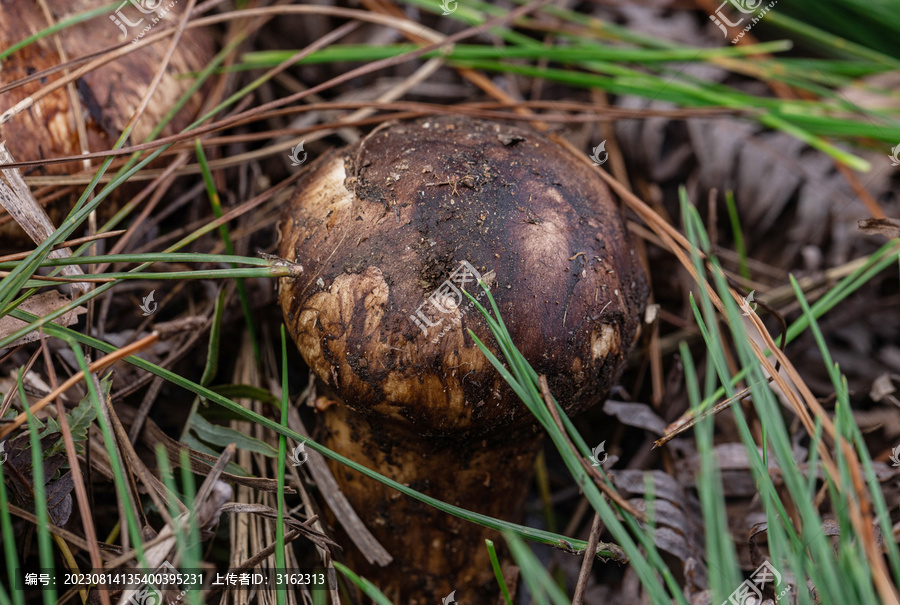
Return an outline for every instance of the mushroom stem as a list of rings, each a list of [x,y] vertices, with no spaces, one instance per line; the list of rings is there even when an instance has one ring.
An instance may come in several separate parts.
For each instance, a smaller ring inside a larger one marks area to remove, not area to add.
[[[323,443],[349,458],[392,479],[433,497],[468,510],[508,521],[520,521],[534,462],[542,437],[525,430],[478,439],[429,437],[389,419],[362,415],[339,402],[325,413]],[[430,506],[405,496],[336,462],[329,461],[339,486],[375,536],[394,557],[394,562],[383,568],[368,564],[358,549],[348,549],[347,556],[353,567],[376,584],[394,603],[431,603],[455,590],[470,605],[495,602],[498,588],[483,540],[491,539],[500,544],[498,532],[442,512]]]

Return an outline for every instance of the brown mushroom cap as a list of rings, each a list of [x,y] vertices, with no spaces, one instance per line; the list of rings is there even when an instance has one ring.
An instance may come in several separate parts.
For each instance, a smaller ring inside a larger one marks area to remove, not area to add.
[[[121,134],[146,91],[165,54],[169,42],[169,37],[153,45],[136,50],[85,75],[75,82],[86,126],[89,150],[94,152],[110,149]],[[0,136],[15,159],[20,161],[80,155],[81,149],[68,89],[63,86],[0,127]],[[111,8],[109,13],[71,26],[26,46],[2,61],[3,84],[8,84],[63,62],[57,48],[57,39],[70,60],[126,41],[121,31],[110,19],[115,9]],[[182,39],[161,81],[131,136],[131,142],[142,142],[193,82],[183,74],[201,70],[213,56],[213,42],[205,30],[191,30]],[[51,26],[36,0],[0,2],[0,50]],[[105,4],[104,0],[46,0],[55,24]],[[63,72],[56,73],[0,94],[0,112],[5,111],[62,76]],[[0,211],[0,241],[5,248],[26,245],[32,242],[9,216]],[[203,102],[203,95],[194,95],[164,130],[162,137],[179,132],[193,120]],[[46,210],[57,227],[84,189],[78,186],[77,192],[52,202]],[[62,175],[82,171],[81,162],[48,165],[22,171],[25,176]],[[143,18],[138,27],[129,28],[129,40],[137,36],[155,16],[142,14],[129,3],[121,10],[134,23]],[[160,31],[181,12],[177,3],[164,20],[153,26]],[[101,206],[101,218],[112,216],[117,200],[107,199]]]
[[[298,187],[298,195],[286,209],[281,226],[280,254],[305,266],[302,278],[281,280],[280,299],[287,325],[303,356],[318,377],[355,410],[408,423],[423,435],[482,434],[530,422],[530,415],[467,334],[469,328],[496,353],[498,348],[485,321],[457,291],[480,294],[472,276],[480,275],[489,285],[514,342],[539,374],[545,374],[557,399],[571,415],[602,400],[619,375],[639,327],[648,292],[646,280],[615,203],[602,180],[569,152],[526,128],[459,117],[434,117],[410,123],[390,124],[353,146],[317,159]]]

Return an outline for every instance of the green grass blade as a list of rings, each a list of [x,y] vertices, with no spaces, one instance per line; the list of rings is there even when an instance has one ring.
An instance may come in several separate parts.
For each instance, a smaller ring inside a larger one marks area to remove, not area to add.
[[[13,601],[16,605],[24,605],[24,591],[15,589],[15,583],[20,571],[17,551],[18,547],[16,541],[9,510],[9,503],[5,483],[5,477],[3,471],[3,464],[0,464],[0,533],[2,537],[6,572],[10,582],[9,590]],[[11,455],[10,451],[5,454]]]
[[[194,569],[199,568],[202,560],[200,533],[198,524],[193,512],[188,518],[187,527],[182,529],[186,535],[187,546],[184,552],[185,558],[188,563],[195,566]],[[190,456],[186,448],[179,451],[182,484],[184,493],[184,502],[189,510],[196,511],[195,501],[196,493],[195,479],[191,469]],[[191,590],[187,595],[191,605],[201,605],[204,600],[199,590]]]
[[[344,575],[377,605],[393,605],[389,599],[373,584],[368,580],[359,576],[347,567],[336,561],[333,562],[334,567]]]
[[[43,452],[38,435],[39,431],[38,423],[30,410],[23,382],[23,369],[20,368],[17,377],[18,394],[26,413],[32,462],[33,489],[35,509],[37,541],[40,565],[42,571],[54,569],[53,549],[48,528],[50,524],[47,505]],[[56,601],[56,587],[52,585],[41,590],[42,599],[45,605],[53,605]]]
[[[199,138],[195,142],[195,150],[213,213],[216,219],[221,219],[224,214],[222,210],[220,198],[214,182],[212,176],[207,159]],[[244,284],[243,279],[239,278],[235,282],[245,319],[245,324],[249,333],[254,352],[255,359],[260,363],[261,357],[252,311]],[[227,255],[234,255],[234,249],[227,224],[219,225],[220,236]]]
[[[284,535],[284,509],[285,505],[284,498],[286,458],[287,443],[285,435],[281,434],[278,438],[277,498],[276,545],[275,551],[276,567],[282,570],[286,569]],[[287,355],[287,339],[284,325],[282,323],[280,333],[281,337],[282,375],[281,426],[287,428],[288,420],[289,401]],[[284,605],[285,601],[284,591],[276,590],[276,597],[278,605]]]
[[[47,258],[37,266],[48,267],[117,263],[145,263],[149,265],[157,262],[174,263],[221,263],[242,264],[260,267],[267,267],[272,265],[271,261],[256,257],[247,257],[231,255],[205,254],[199,253],[147,253],[143,254],[126,254],[56,258]],[[0,269],[7,270],[15,268],[21,261],[9,261],[0,263]]]
[[[695,427],[697,449],[700,459],[700,467],[696,482],[704,523],[704,534],[706,542],[706,561],[709,568],[709,587],[713,595],[725,595],[741,583],[737,558],[730,536],[721,472],[717,463],[713,439],[714,423],[712,417],[699,421]],[[680,356],[684,369],[685,382],[692,408],[698,413],[701,397],[696,371],[688,346],[683,341],[680,345]]]
[[[747,262],[747,253],[736,205],[733,191],[729,190],[725,194],[726,206],[734,238],[735,250],[738,255],[739,263],[739,271],[741,275],[745,280],[749,281],[751,276]]]
[[[134,513],[132,496],[126,480],[122,461],[115,446],[115,439],[101,403],[97,389],[94,383],[94,376],[89,367],[79,343],[68,334],[61,334],[60,337],[65,340],[73,352],[80,369],[84,374],[84,381],[88,394],[92,401],[96,412],[97,423],[100,427],[114,479],[114,484],[126,517],[126,522],[132,545],[142,566],[146,567],[146,556],[143,546],[143,537]]]
[[[501,593],[507,605],[513,605],[511,597],[505,580],[502,573],[494,545],[493,541],[486,539],[485,541],[488,551],[494,573],[501,591]]]
[[[121,6],[120,2],[114,2],[70,17],[40,31],[12,45],[0,52],[0,62],[14,53],[36,41],[46,37],[73,25],[92,19],[98,16],[105,15],[116,9],[117,6]]]
[[[226,295],[225,289],[222,289],[218,294],[214,308],[213,319],[210,330],[210,337],[207,349],[207,360],[200,381],[200,386],[208,387],[215,377],[218,371],[218,362],[220,341],[222,320],[222,315],[224,311]]]
[[[543,565],[524,542],[515,536],[505,536],[513,558],[520,570],[520,575],[527,586],[534,602],[540,605],[549,605],[552,601],[552,605],[569,605],[571,600],[566,597],[548,573]]]

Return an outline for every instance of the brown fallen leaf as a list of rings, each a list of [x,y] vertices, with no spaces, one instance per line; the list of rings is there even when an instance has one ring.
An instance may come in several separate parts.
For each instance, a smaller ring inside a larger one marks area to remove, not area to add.
[[[65,526],[72,511],[72,492],[74,486],[70,471],[65,471],[56,476],[68,459],[63,452],[43,458],[43,477],[47,509],[50,522],[59,527]],[[29,440],[29,434],[25,433],[7,442],[9,456],[8,463],[8,471],[10,492],[15,502],[32,513],[35,509],[34,475],[32,469],[32,453]],[[46,450],[61,438],[61,434],[57,432],[44,435],[40,440],[41,450]]]
[[[71,300],[53,289],[33,295],[19,305],[17,309],[42,317],[68,304]],[[0,338],[4,338],[25,326],[26,322],[17,319],[8,315],[0,318]],[[86,313],[86,309],[80,306],[54,320],[53,323],[63,326],[69,326],[77,322],[79,315]],[[37,331],[32,331],[14,342],[9,346],[12,347],[37,340],[39,336]]]
[[[900,400],[893,394],[897,393],[897,389],[894,385],[894,379],[900,384],[900,376],[890,374],[886,372],[878,376],[873,382],[869,394],[870,398],[876,402],[880,402],[884,400],[888,401],[900,407]]]
[[[697,546],[703,542],[702,518],[699,501],[685,487],[691,483],[684,483],[661,471],[646,471],[634,469],[610,471],[614,478],[616,487],[632,506],[643,512],[647,512],[647,498],[651,491],[653,495],[653,514],[656,524],[652,533],[654,542],[658,548],[672,555],[684,565],[693,558],[693,573],[697,582],[703,586],[708,586],[708,571],[703,561],[701,549]]]
[[[643,429],[655,434],[656,435],[664,435],[666,430],[665,422],[657,415],[649,405],[643,403],[623,402],[612,400],[608,400],[604,405],[603,411],[607,414],[615,417],[623,424]]]

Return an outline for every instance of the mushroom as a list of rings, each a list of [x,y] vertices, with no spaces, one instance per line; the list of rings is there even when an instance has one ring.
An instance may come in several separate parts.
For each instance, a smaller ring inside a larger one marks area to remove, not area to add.
[[[410,123],[390,123],[349,148],[324,154],[310,166],[280,224],[280,255],[303,265],[307,271],[299,278],[281,280],[279,296],[287,327],[324,395],[336,403],[323,411],[324,445],[388,477],[451,504],[501,519],[519,520],[540,441],[533,418],[467,334],[469,329],[499,355],[488,325],[461,292],[486,300],[475,281],[487,283],[515,344],[538,373],[546,375],[553,393],[568,414],[575,414],[603,400],[621,372],[638,330],[649,288],[610,191],[591,168],[554,143],[525,128],[459,117],[433,117]],[[399,603],[429,603],[453,590],[467,603],[493,603],[498,589],[483,541],[496,533],[438,511],[336,463],[331,464],[340,487],[395,560],[382,570],[368,566],[358,553],[348,553],[349,561]]]
[[[146,91],[166,52],[170,39],[166,38],[155,44],[136,50],[77,79],[75,83],[80,111],[84,120],[87,138],[83,143],[93,152],[110,149],[121,134]],[[40,39],[15,52],[2,62],[3,83],[8,84],[44,70],[135,38],[169,5],[159,0],[140,2],[140,9],[129,3]],[[0,137],[16,160],[33,160],[81,154],[82,148],[68,87],[61,87],[0,126]],[[199,71],[212,59],[214,45],[207,30],[193,30],[182,38],[155,93],[131,135],[132,141],[142,143],[193,82],[183,74]],[[53,22],[45,15],[39,2],[0,2],[0,49],[5,49],[35,33],[78,14],[102,7],[106,0],[46,0]],[[62,76],[61,71],[0,93],[0,113],[8,110]],[[0,210],[0,245],[15,249],[28,245],[30,241],[18,224]],[[83,191],[83,187],[76,187],[73,193],[62,196],[44,195],[52,200],[46,208],[53,224],[58,226]],[[178,133],[191,122],[203,103],[203,95],[194,95],[168,125],[161,136]],[[49,165],[23,171],[26,176],[69,175],[83,169],[81,162]],[[119,195],[106,200],[99,208],[101,220],[111,216],[129,192],[121,191]],[[175,18],[178,8],[176,3],[164,20],[153,25],[160,30]],[[134,26],[126,26],[121,16]],[[65,58],[58,52],[61,45]]]

